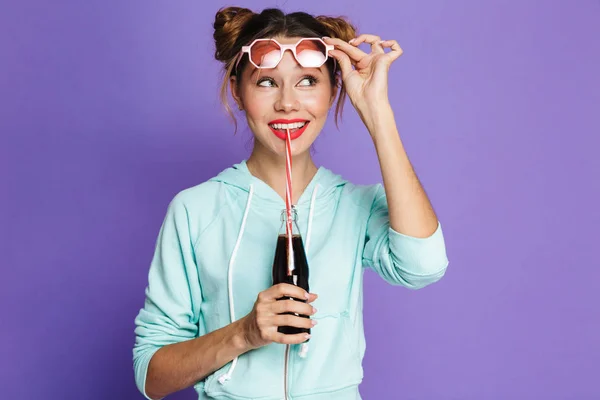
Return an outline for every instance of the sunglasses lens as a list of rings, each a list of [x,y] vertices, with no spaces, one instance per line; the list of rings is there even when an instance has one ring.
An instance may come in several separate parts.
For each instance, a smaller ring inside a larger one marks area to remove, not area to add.
[[[296,48],[296,52],[298,61],[303,67],[308,68],[312,68],[319,67],[325,63],[327,56],[325,44],[319,40],[310,39],[306,39],[299,42]]]
[[[253,44],[250,50],[250,56],[252,61],[260,68],[274,68],[279,62],[281,58],[281,49],[277,42],[269,40],[270,41],[260,41]]]

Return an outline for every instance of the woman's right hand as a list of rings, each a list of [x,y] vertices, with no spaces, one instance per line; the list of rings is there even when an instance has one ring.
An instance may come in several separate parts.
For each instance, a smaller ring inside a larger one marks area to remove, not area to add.
[[[302,343],[309,339],[310,335],[303,333],[291,335],[278,332],[278,326],[291,326],[301,328],[312,328],[317,322],[311,319],[294,315],[281,315],[287,312],[310,316],[317,310],[309,304],[316,300],[317,295],[310,293],[299,287],[291,284],[282,283],[273,286],[259,294],[252,310],[243,320],[243,334],[249,347],[255,349],[274,342],[285,344],[297,344]],[[290,297],[308,300],[305,302],[290,300],[276,300],[283,297]]]

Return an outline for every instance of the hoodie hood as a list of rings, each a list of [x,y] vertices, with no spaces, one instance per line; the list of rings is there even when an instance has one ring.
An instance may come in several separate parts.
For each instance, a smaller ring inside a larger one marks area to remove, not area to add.
[[[285,206],[285,201],[268,184],[252,175],[247,166],[245,159],[242,162],[226,169],[210,180],[226,184],[232,188],[236,188],[248,193],[253,189],[253,201],[259,201],[261,206],[274,207],[282,210]],[[333,195],[338,187],[344,185],[348,182],[340,176],[323,167],[319,167],[316,174],[305,189],[299,200],[295,206],[299,208],[308,207],[312,202],[324,200]],[[316,194],[316,198],[313,198],[313,194]]]

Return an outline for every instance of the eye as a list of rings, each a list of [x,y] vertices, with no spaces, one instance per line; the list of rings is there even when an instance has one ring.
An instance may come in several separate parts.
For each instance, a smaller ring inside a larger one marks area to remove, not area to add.
[[[274,80],[272,78],[264,77],[258,80],[260,81],[257,82],[257,86],[266,87],[273,87],[275,84]]]
[[[317,84],[318,83],[318,79],[313,76],[312,76],[309,75],[302,78],[299,84],[301,86],[313,86]]]

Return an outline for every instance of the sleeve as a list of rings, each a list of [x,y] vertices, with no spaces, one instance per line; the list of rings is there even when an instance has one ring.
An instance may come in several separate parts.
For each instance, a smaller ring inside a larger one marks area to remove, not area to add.
[[[191,339],[197,337],[200,314],[201,293],[197,268],[190,233],[187,209],[176,196],[169,205],[166,216],[160,229],[154,254],[150,265],[144,305],[135,319],[135,342],[133,350],[133,364],[136,384],[139,390],[146,398],[150,399],[145,391],[146,378],[150,361],[153,355],[163,346]]]
[[[444,275],[449,262],[447,258],[445,244],[441,226],[439,222],[436,231],[430,236],[426,238],[419,238],[405,235],[394,230],[390,226],[386,195],[382,185],[378,183],[376,194],[371,208],[366,231],[366,241],[363,253],[363,265],[371,268],[386,281],[395,285],[402,285],[412,289],[419,289],[437,281]]]

